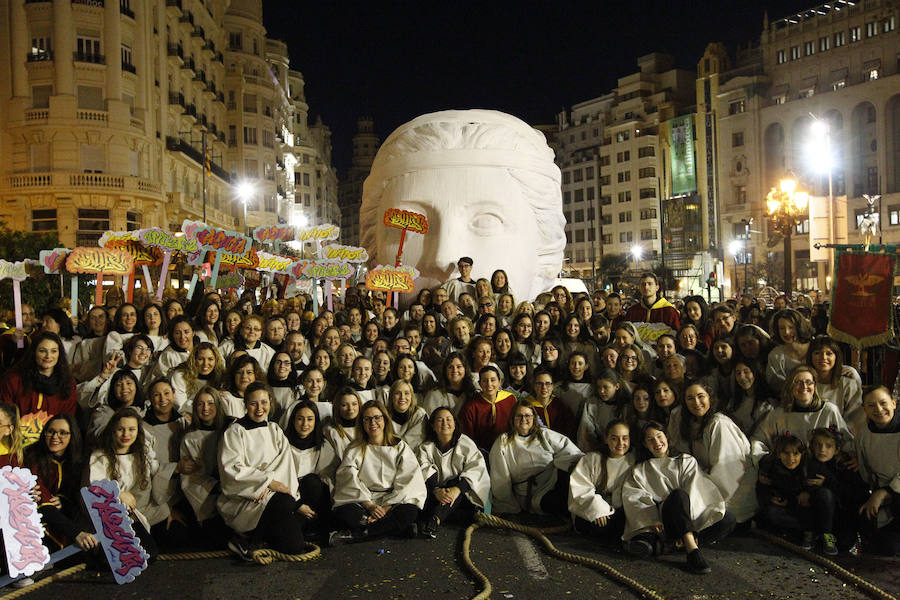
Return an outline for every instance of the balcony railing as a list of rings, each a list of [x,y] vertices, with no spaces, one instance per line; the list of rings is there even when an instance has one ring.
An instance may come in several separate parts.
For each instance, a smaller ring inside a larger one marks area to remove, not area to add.
[[[135,13],[128,7],[121,4],[120,5],[120,14],[121,14],[132,19],[136,18],[135,17]]]
[[[182,0],[166,0],[166,3],[165,3],[167,7],[174,7],[180,10],[182,9]]]
[[[72,4],[77,4],[94,7],[103,8],[104,6],[104,0],[72,0]]]
[[[183,94],[179,93],[169,93],[168,97],[170,105],[178,105],[184,107],[185,105],[185,98]]]
[[[143,178],[129,176],[93,173],[51,172],[49,173],[37,173],[8,175],[0,178],[0,189],[13,190],[59,187],[92,188],[100,188],[129,191],[147,192],[157,194],[161,192],[159,184]]]
[[[122,63],[122,70],[125,71],[129,72],[133,74],[136,74],[136,69],[135,65],[127,63]]]
[[[200,165],[204,164],[204,158],[201,151],[196,149],[184,140],[176,137],[166,136],[166,149],[170,151],[180,152]],[[211,172],[226,182],[230,182],[230,175],[221,166],[211,160],[210,164]]]
[[[77,62],[82,62],[96,64],[105,64],[105,55],[91,53],[77,52],[77,51],[73,53],[73,60]]]
[[[27,62],[36,62],[53,61],[53,51],[44,50],[43,51],[31,52],[27,54]]]

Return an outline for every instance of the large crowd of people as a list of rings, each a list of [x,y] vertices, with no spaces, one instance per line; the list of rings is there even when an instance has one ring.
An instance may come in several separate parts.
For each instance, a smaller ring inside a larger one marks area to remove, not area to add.
[[[48,545],[74,544],[91,553],[98,545],[77,492],[83,483],[106,478],[117,481],[141,543],[152,558],[165,549],[226,547],[248,561],[256,547],[300,554],[307,539],[334,546],[386,536],[437,536],[443,523],[471,521],[477,512],[549,514],[573,521],[575,531],[643,559],[680,550],[694,573],[711,570],[700,548],[755,525],[790,537],[805,548],[831,555],[862,550],[892,555],[900,551],[900,521],[891,515],[900,500],[900,412],[889,388],[864,386],[841,344],[825,335],[826,312],[779,297],[772,308],[749,296],[711,306],[696,294],[673,303],[661,296],[655,274],[644,273],[634,300],[600,290],[576,296],[560,285],[530,301],[517,301],[501,269],[487,279],[472,279],[473,260],[462,257],[458,277],[435,289],[423,289],[404,311],[386,304],[384,295],[351,285],[329,311],[303,293],[285,300],[201,290],[188,301],[181,290],[167,289],[160,304],[137,292],[131,304],[115,288],[78,320],[54,307],[39,317],[26,305],[21,329],[9,328],[0,337],[0,448],[2,464],[29,467],[37,476]],[[20,424],[40,423],[39,433]]]

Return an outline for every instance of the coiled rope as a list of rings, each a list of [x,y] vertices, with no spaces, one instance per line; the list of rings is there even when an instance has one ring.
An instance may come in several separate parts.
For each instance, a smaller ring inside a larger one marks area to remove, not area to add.
[[[85,569],[87,564],[82,563],[36,581],[35,583],[24,588],[18,589],[2,596],[0,600],[13,600],[20,597],[37,590],[55,581],[62,579]]]
[[[641,597],[653,600],[664,600],[660,594],[605,563],[590,557],[562,551],[556,548],[545,535],[550,534],[561,533],[569,529],[568,525],[557,527],[541,529],[522,525],[491,515],[479,513],[474,524],[466,530],[463,542],[463,562],[477,580],[481,581],[482,591],[472,600],[485,600],[490,596],[491,588],[490,582],[484,574],[476,568],[470,557],[471,534],[480,527],[485,526],[501,529],[507,529],[523,533],[539,541],[550,555],[560,559],[594,568],[610,579],[631,590]]]
[[[791,551],[827,569],[836,577],[854,586],[867,595],[878,600],[897,600],[897,598],[859,576],[852,573],[830,559],[803,548],[767,531],[757,528],[749,530],[756,536],[776,545]]]

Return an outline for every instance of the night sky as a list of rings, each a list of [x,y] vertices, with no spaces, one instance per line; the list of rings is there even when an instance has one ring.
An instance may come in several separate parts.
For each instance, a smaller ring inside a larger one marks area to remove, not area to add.
[[[488,108],[509,112],[532,124],[554,123],[559,110],[612,90],[618,77],[637,71],[636,58],[654,51],[671,53],[678,67],[694,70],[707,42],[723,41],[733,57],[736,46],[758,41],[766,8],[772,21],[815,5],[814,1],[770,0],[738,2],[733,0],[577,1],[470,2],[461,0],[393,2],[387,0],[362,2],[263,0],[264,20],[269,36],[287,42],[293,68],[303,72],[312,122],[319,114],[332,129],[335,165],[342,171],[349,165],[351,140],[359,114],[372,116],[381,139],[399,125],[423,113],[452,108]]]

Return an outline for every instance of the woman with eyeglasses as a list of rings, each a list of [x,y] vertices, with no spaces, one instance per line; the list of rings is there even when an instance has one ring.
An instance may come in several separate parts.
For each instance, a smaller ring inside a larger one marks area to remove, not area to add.
[[[264,321],[261,316],[254,314],[247,314],[243,319],[234,340],[226,339],[219,346],[221,354],[227,359],[236,350],[244,350],[257,361],[263,370],[267,370],[275,350],[261,340],[264,328]]]
[[[757,512],[756,490],[757,470],[752,461],[750,442],[731,418],[721,412],[720,403],[711,386],[705,383],[695,382],[686,387],[683,405],[673,408],[668,425],[668,436],[671,446],[696,458],[701,469],[708,474],[718,488],[725,500],[728,510],[733,513],[738,523],[748,522]]]
[[[529,401],[523,399],[516,404],[510,416],[506,432],[498,437],[492,447],[489,460],[492,497],[492,511],[499,513],[512,513],[527,512],[568,516],[568,504],[569,474],[583,455],[571,440],[558,432],[540,426],[536,411]]]
[[[286,352],[276,351],[269,366],[266,379],[272,393],[272,407],[270,411],[270,418],[277,422],[281,417],[287,406],[291,405],[300,395],[298,374],[294,371],[290,354]]]
[[[817,392],[817,377],[814,368],[804,365],[799,365],[792,370],[785,381],[782,392],[781,405],[769,412],[752,437],[751,441],[754,445],[754,454],[758,449],[757,445],[762,444],[762,451],[772,451],[775,440],[781,435],[788,432],[802,440],[808,439],[808,435],[813,429],[833,427],[841,433],[846,444],[852,439],[852,435],[837,406],[829,402],[824,402]]]
[[[541,424],[573,440],[575,439],[578,426],[578,421],[571,410],[564,401],[558,398],[554,393],[554,382],[552,372],[540,369],[533,374],[533,382],[534,394],[528,396],[527,400],[536,411]]]
[[[80,431],[74,418],[69,415],[55,415],[44,424],[39,441],[26,448],[24,458],[25,464],[37,478],[40,491],[39,511],[46,530],[44,542],[52,548],[60,549],[70,543],[75,543],[85,552],[100,546],[93,534],[81,527],[84,523],[81,513],[80,481],[83,467],[82,460],[82,441]]]
[[[389,535],[416,534],[414,524],[426,500],[427,492],[419,463],[409,446],[392,432],[390,413],[380,401],[369,401],[362,407],[360,419],[357,424],[356,440],[347,448],[337,472],[334,499],[334,517],[346,530],[332,532],[329,538],[330,545],[367,540]]]

